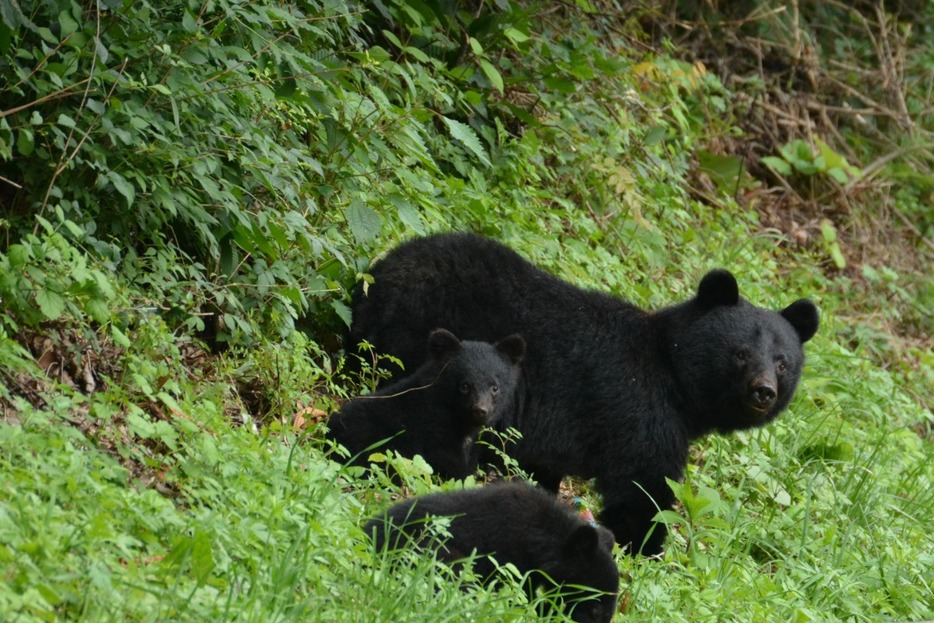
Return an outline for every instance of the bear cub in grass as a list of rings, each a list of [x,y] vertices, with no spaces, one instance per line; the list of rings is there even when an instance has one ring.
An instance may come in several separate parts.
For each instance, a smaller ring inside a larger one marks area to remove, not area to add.
[[[449,331],[438,329],[429,334],[426,360],[410,375],[369,395],[359,397],[347,403],[329,419],[327,436],[345,446],[359,463],[366,464],[366,449],[388,439],[380,448],[391,449],[408,458],[420,454],[442,478],[464,478],[477,469],[479,455],[473,444],[482,427],[495,425],[515,395],[526,344],[521,336],[512,335],[494,344],[475,341],[461,341]]]
[[[817,332],[818,312],[812,301],[801,299],[778,311],[755,306],[740,297],[735,277],[725,270],[713,270],[703,277],[692,299],[650,313],[614,296],[575,287],[539,269],[502,244],[472,234],[443,234],[407,241],[374,265],[367,296],[359,286],[354,296],[351,336],[354,345],[365,338],[380,352],[397,356],[408,369],[423,361],[421,338],[430,327],[445,326],[465,339],[482,340],[512,333],[522,334],[527,344],[521,392],[498,426],[518,428],[523,437],[507,451],[544,486],[555,491],[565,475],[593,478],[604,502],[600,520],[630,552],[660,553],[665,536],[663,525],[652,522],[658,508],[670,508],[675,498],[664,478],[681,479],[686,465],[690,441],[713,431],[726,432],[764,425],[785,409],[794,394],[804,363],[803,345]]]
[[[608,530],[585,521],[545,492],[520,482],[499,482],[483,487],[452,492],[430,494],[398,503],[367,523],[364,530],[374,538],[378,550],[407,547],[430,548],[433,540],[426,527],[426,516],[452,517],[448,538],[441,537],[437,557],[452,564],[477,552],[473,568],[482,579],[489,580],[495,576],[496,566],[487,556],[492,556],[500,565],[511,563],[523,574],[530,573],[525,587],[533,598],[538,589],[559,590],[564,609],[573,620],[584,623],[609,623],[615,613],[620,574],[612,556],[613,536]]]

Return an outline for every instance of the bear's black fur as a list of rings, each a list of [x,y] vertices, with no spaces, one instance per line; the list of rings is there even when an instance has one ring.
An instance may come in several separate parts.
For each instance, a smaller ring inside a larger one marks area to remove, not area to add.
[[[389,508],[385,515],[372,518],[364,528],[375,540],[378,549],[398,549],[409,545],[419,548],[429,545],[431,538],[424,526],[426,516],[453,516],[448,530],[451,537],[443,539],[437,555],[442,560],[453,564],[474,552],[478,554],[473,568],[482,579],[492,579],[497,567],[486,556],[493,556],[498,564],[512,563],[523,574],[529,573],[527,587],[532,597],[539,587],[546,589],[559,588],[566,609],[573,620],[586,623],[608,623],[614,614],[619,583],[619,573],[612,555],[613,535],[605,528],[591,525],[543,491],[518,482],[499,482],[483,487],[453,492],[431,494],[401,502]],[[589,590],[573,589],[572,584]]]
[[[428,341],[428,359],[412,374],[372,394],[359,397],[347,403],[329,419],[327,436],[345,446],[358,462],[365,462],[364,450],[388,439],[384,447],[409,457],[419,454],[444,478],[464,478],[477,469],[478,454],[472,444],[482,427],[495,425],[515,396],[525,345],[523,337],[512,335],[493,345],[486,342],[461,341],[450,332],[439,328],[431,332]]]
[[[444,234],[412,240],[398,247],[373,267],[368,296],[355,292],[351,336],[354,344],[364,339],[412,367],[423,360],[421,338],[429,327],[444,326],[466,339],[481,340],[510,333],[521,333],[527,342],[522,385],[512,412],[505,415],[499,427],[516,427],[523,436],[509,452],[546,487],[554,491],[565,474],[593,478],[605,501],[601,520],[623,545],[650,555],[661,551],[664,529],[651,521],[658,508],[669,508],[674,497],[664,478],[682,478],[690,441],[711,431],[725,432],[762,425],[779,415],[793,396],[805,360],[802,345],[816,333],[819,312],[811,301],[799,300],[779,312],[757,307],[740,298],[735,278],[725,270],[710,271],[702,280],[694,299],[650,313],[608,294],[580,289],[542,271],[502,244],[472,234]]]

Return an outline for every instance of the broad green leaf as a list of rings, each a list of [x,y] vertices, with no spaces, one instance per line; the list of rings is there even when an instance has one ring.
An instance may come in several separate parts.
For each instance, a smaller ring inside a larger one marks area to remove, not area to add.
[[[575,92],[577,87],[575,82],[567,78],[553,76],[544,78],[543,81],[547,88],[564,94],[570,94]]]
[[[182,26],[183,30],[190,33],[195,33],[198,29],[198,25],[196,19],[192,13],[186,10],[182,17]]]
[[[381,227],[381,222],[379,216],[375,211],[357,199],[345,212],[345,218],[353,236],[359,244],[365,244],[373,240],[380,233]]]
[[[396,207],[398,217],[407,228],[420,235],[424,235],[426,231],[420,214],[414,206],[404,198],[398,195],[393,195],[390,199],[391,203]]]
[[[845,184],[849,182],[849,177],[845,171],[841,168],[831,168],[827,170],[827,174],[836,181],[841,184]]]
[[[530,39],[530,37],[524,33],[512,27],[508,27],[502,33],[511,41],[516,44],[524,43]]]
[[[108,321],[110,313],[109,308],[103,300],[99,298],[91,298],[85,303],[84,308],[88,315],[94,320],[100,324],[104,324]]]
[[[661,510],[655,514],[652,519],[657,522],[661,522],[667,525],[678,523],[686,523],[686,519],[673,510]]]
[[[126,419],[129,431],[139,437],[145,439],[153,438],[155,434],[155,428],[152,422],[139,413],[135,412],[131,412]]]
[[[132,207],[135,199],[135,189],[132,183],[131,183],[118,173],[111,170],[106,173],[106,177],[110,180],[114,187],[120,194],[124,196],[128,203],[128,207]]]
[[[737,187],[743,172],[743,160],[737,156],[715,154],[705,150],[699,150],[697,153],[701,171],[707,173],[720,189],[730,192]]]
[[[377,64],[382,63],[390,59],[391,55],[388,51],[383,48],[379,46],[375,46],[370,48],[367,53],[370,59]]]
[[[61,34],[63,38],[74,33],[78,28],[80,26],[68,10],[64,10],[59,15],[59,23]]]
[[[16,31],[24,24],[28,21],[23,14],[17,2],[11,2],[8,0],[0,1],[0,20],[2,20],[4,26],[8,28],[12,31]]]
[[[454,119],[442,117],[452,137],[466,148],[482,162],[485,166],[491,166],[491,163],[478,137],[472,128],[468,125]]]
[[[344,322],[347,327],[351,327],[352,315],[349,307],[341,301],[337,299],[332,299],[331,304],[332,308],[338,316]]]
[[[407,46],[402,50],[420,62],[426,63],[430,62],[430,58],[423,52],[417,48],[411,46]]]
[[[773,170],[780,175],[784,176],[788,176],[792,174],[793,170],[787,161],[781,158],[771,156],[761,157],[761,162]]]
[[[41,313],[49,320],[54,320],[60,317],[65,308],[65,302],[62,296],[54,291],[46,290],[39,290],[36,294],[36,301]]]
[[[25,128],[21,128],[18,133],[17,138],[17,148],[22,156],[30,156],[34,150],[34,136],[32,131]]]
[[[116,325],[111,325],[110,331],[111,335],[114,340],[116,344],[124,348],[128,348],[132,345],[127,335],[120,329]]]

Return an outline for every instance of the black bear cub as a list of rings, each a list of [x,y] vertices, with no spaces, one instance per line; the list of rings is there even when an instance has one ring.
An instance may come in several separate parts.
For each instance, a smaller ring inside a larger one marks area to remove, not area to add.
[[[431,332],[428,339],[427,359],[414,373],[370,395],[362,396],[347,403],[329,419],[327,436],[345,446],[360,464],[366,462],[365,449],[387,440],[381,448],[392,449],[408,458],[419,453],[442,478],[464,478],[477,469],[478,453],[473,444],[482,427],[494,425],[510,405],[516,392],[525,343],[521,336],[512,335],[494,344],[475,341],[461,341],[449,331],[438,329]]]
[[[686,465],[690,441],[712,431],[725,432],[763,425],[777,416],[790,402],[801,375],[804,359],[803,346],[818,330],[818,311],[810,300],[801,299],[778,311],[755,306],[740,297],[735,277],[725,270],[713,270],[703,277],[692,299],[650,313],[614,296],[575,287],[539,269],[502,244],[471,234],[444,234],[411,240],[392,251],[370,270],[374,280],[365,296],[360,288],[354,293],[352,341],[368,340],[380,352],[397,356],[409,370],[423,360],[421,339],[429,328],[443,325],[465,339],[482,340],[519,332],[527,343],[519,397],[497,426],[517,428],[523,436],[508,452],[544,486],[556,491],[562,476],[571,475],[593,479],[604,500],[601,520],[625,547],[648,554],[660,553],[665,535],[662,525],[652,522],[658,508],[669,508],[675,499],[665,479],[681,479]]]
[[[481,578],[492,579],[497,568],[487,556],[492,556],[500,565],[511,563],[523,574],[529,573],[526,588],[532,598],[539,587],[545,590],[558,589],[566,612],[573,620],[583,623],[609,623],[614,615],[619,584],[619,573],[612,555],[613,535],[604,528],[586,522],[570,509],[559,504],[553,496],[520,482],[500,482],[483,487],[453,492],[431,494],[407,500],[390,507],[385,514],[371,519],[364,528],[374,539],[378,550],[428,546],[432,540],[425,527],[427,516],[453,517],[448,530],[450,537],[442,540],[436,555],[444,562],[454,563],[476,552],[474,569]]]

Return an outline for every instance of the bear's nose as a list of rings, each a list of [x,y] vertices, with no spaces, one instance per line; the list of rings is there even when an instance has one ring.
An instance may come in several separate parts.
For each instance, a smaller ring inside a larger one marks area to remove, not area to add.
[[[473,408],[473,412],[476,418],[481,419],[485,418],[489,412],[489,408],[483,405],[475,405]]]
[[[772,383],[759,379],[752,384],[751,389],[751,397],[755,406],[762,409],[766,409],[772,406],[777,396],[776,389]]]

